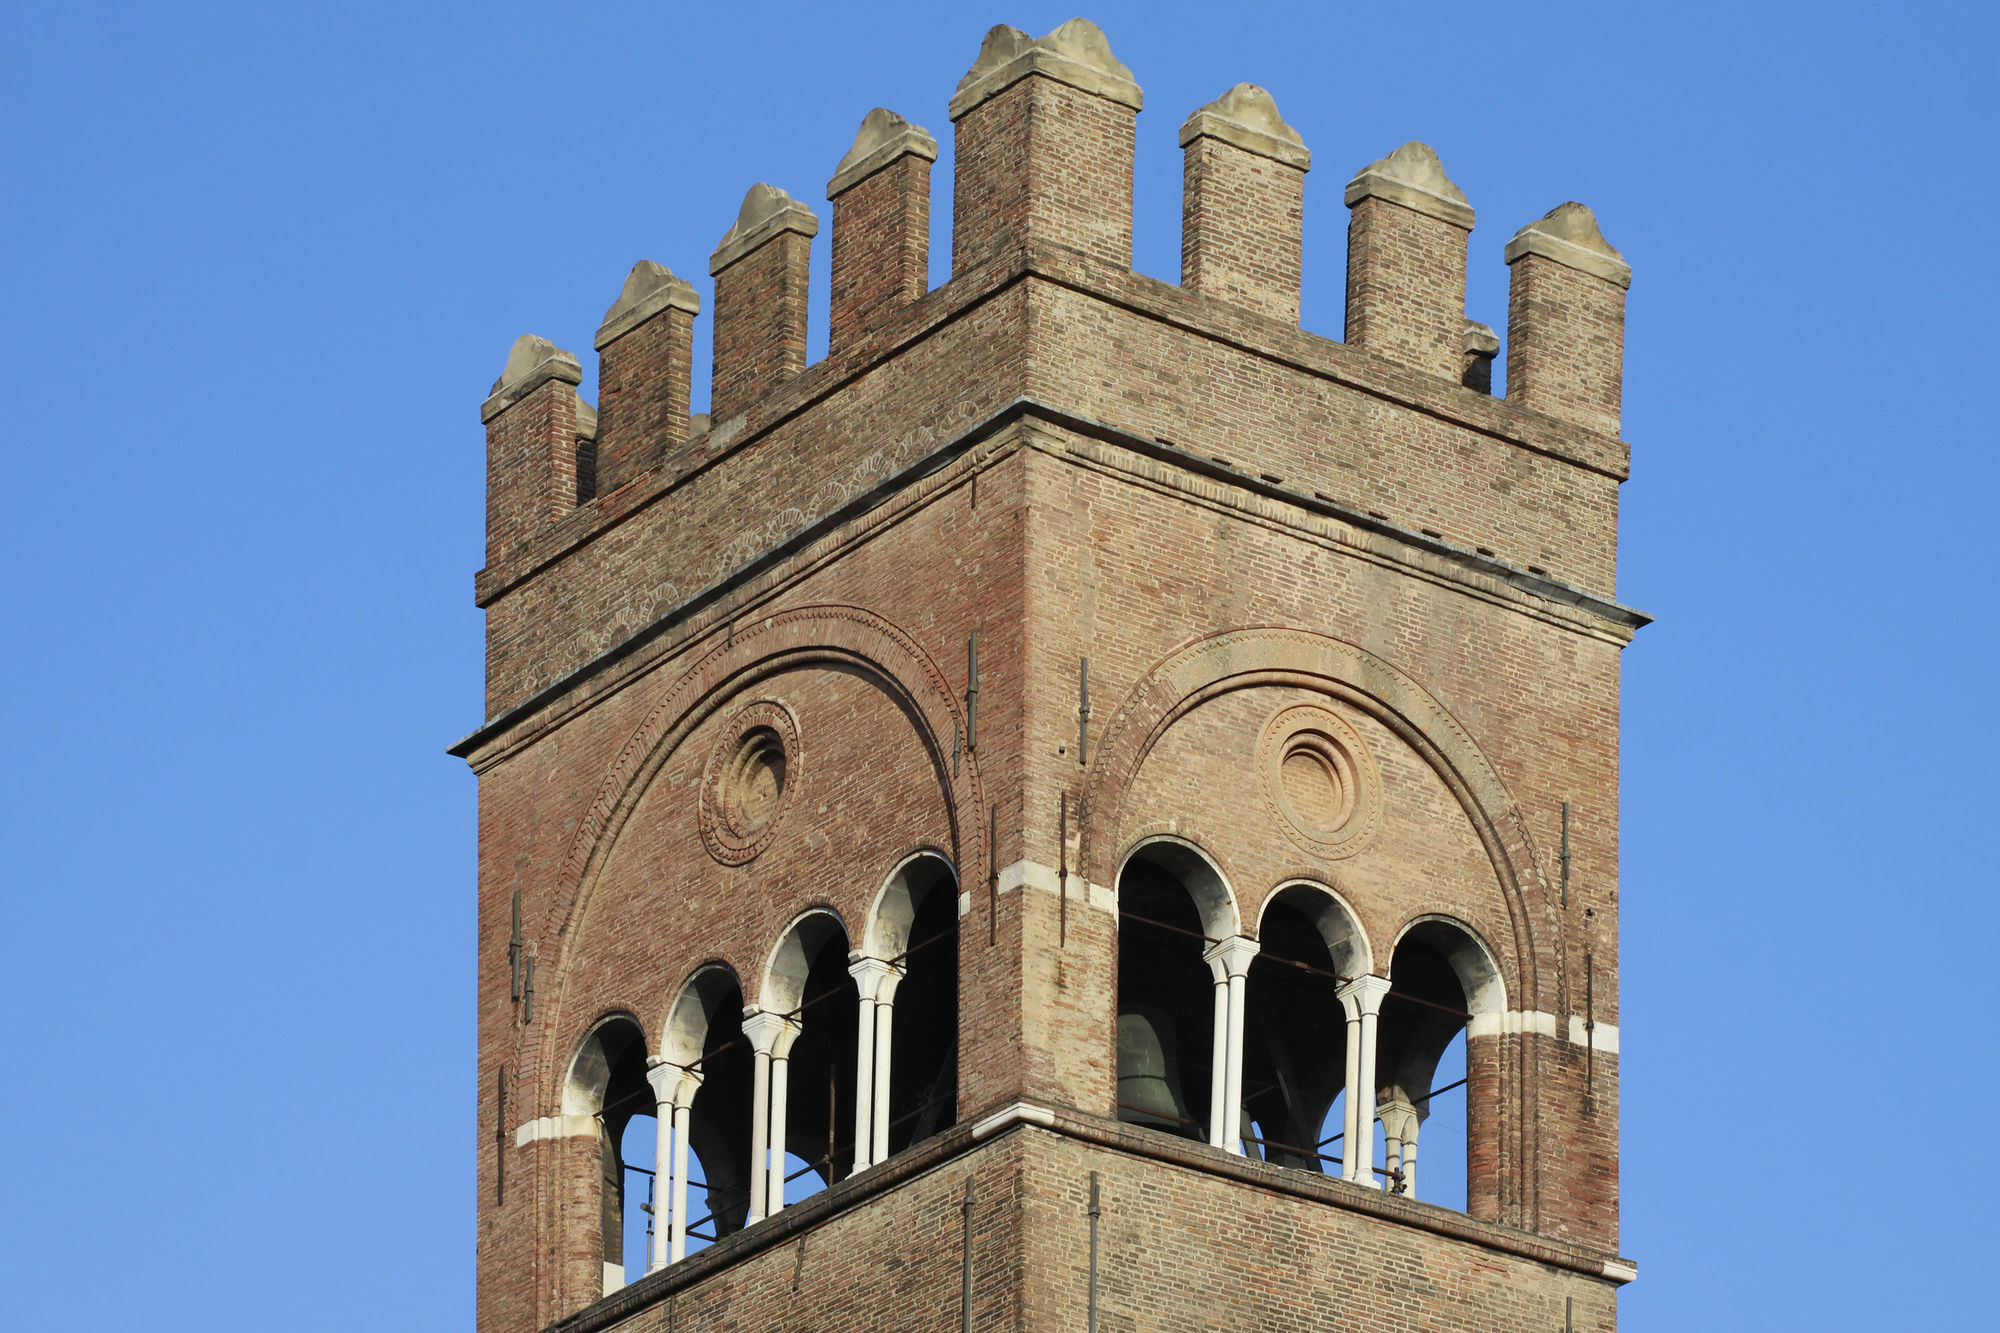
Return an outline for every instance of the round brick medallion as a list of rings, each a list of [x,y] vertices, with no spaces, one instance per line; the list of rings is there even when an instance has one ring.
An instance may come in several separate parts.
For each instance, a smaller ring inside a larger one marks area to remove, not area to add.
[[[1307,852],[1324,857],[1347,857],[1361,850],[1373,836],[1379,819],[1380,779],[1372,757],[1354,728],[1330,709],[1303,703],[1279,710],[1265,726],[1259,744],[1259,762],[1266,799],[1289,833]]]
[[[795,720],[783,705],[765,699],[746,706],[732,718],[704,771],[699,821],[702,837],[711,855],[724,864],[740,865],[762,853],[775,833],[798,782],[800,752]]]

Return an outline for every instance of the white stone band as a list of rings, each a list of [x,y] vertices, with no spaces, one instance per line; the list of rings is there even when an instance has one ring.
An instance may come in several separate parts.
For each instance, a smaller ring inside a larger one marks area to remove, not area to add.
[[[571,1137],[595,1137],[598,1133],[598,1122],[594,1115],[558,1115],[534,1119],[518,1126],[515,1137],[517,1147],[541,1140],[550,1140]]]
[[[1470,1037],[1527,1033],[1553,1038],[1561,1037],[1578,1046],[1589,1045],[1593,1050],[1616,1055],[1620,1049],[1617,1025],[1598,1021],[1588,1027],[1582,1017],[1572,1015],[1565,1020],[1555,1015],[1538,1011],[1506,1011],[1498,1013],[1474,1014],[1466,1030]]]

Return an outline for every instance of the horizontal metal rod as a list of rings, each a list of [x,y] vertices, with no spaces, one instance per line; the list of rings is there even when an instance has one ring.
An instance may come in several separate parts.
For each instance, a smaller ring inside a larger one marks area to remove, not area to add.
[[[1122,922],[1128,921],[1153,927],[1183,936],[1199,939],[1207,943],[1220,943],[1215,937],[1209,937],[1202,933],[1137,915],[1121,908],[1118,919]]]

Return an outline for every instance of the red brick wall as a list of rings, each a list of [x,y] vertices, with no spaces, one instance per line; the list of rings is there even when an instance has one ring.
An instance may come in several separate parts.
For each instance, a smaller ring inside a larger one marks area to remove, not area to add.
[[[1380,197],[1366,197],[1355,203],[1350,217],[1345,341],[1431,375],[1457,379],[1462,362],[1468,230]]]
[[[1511,402],[1609,434],[1617,434],[1621,414],[1625,292],[1615,284],[1558,263],[1542,255],[1528,254],[1516,261],[1511,270],[1507,355],[1507,397]]]
[[[833,201],[831,289],[829,348],[840,351],[887,315],[923,296],[929,287],[930,160],[915,154],[906,154],[841,192]]]
[[[716,274],[711,413],[714,420],[721,421],[799,373],[806,365],[807,303],[811,238],[794,231],[782,232]]]
[[[1069,246],[1113,267],[1130,269],[1135,112],[1128,106],[1040,75],[1028,75],[966,113],[956,123],[952,269],[956,276],[1013,248],[1036,243]]]
[[[1182,283],[1184,289],[1223,299],[1292,324],[1298,323],[1301,283],[1304,171],[1204,135],[1187,144],[1184,159]]]
[[[671,306],[603,348],[599,381],[599,436],[597,462],[598,494],[610,493],[626,483],[655,455],[679,444],[688,433],[694,316]]]

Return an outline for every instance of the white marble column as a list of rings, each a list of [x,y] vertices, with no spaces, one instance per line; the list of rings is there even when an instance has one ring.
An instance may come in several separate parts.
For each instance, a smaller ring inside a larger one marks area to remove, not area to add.
[[[1204,954],[1213,969],[1219,964],[1226,979],[1226,991],[1219,997],[1226,1000],[1227,1022],[1224,1046],[1224,1083],[1221,1112],[1223,1123],[1222,1148],[1240,1155],[1244,1150],[1241,1136],[1242,1080],[1244,1057],[1244,1013],[1248,970],[1260,947],[1257,941],[1241,936],[1225,938],[1211,946]]]
[[[753,1071],[751,1149],[746,1225],[764,1218],[767,1195],[772,1048],[786,1021],[783,1015],[745,1007],[742,1029],[753,1050]]]
[[[891,962],[852,954],[848,970],[855,980],[859,999],[857,1025],[857,1060],[855,1098],[853,1171],[858,1172],[874,1162],[874,1060],[877,996],[881,979],[894,969]]]
[[[1379,1112],[1384,1128],[1386,1159],[1384,1165],[1390,1172],[1390,1190],[1407,1197],[1415,1197],[1418,1129],[1428,1110],[1408,1098],[1402,1088],[1393,1088],[1381,1104]]]
[[[900,965],[890,965],[878,979],[874,1009],[875,1033],[873,1056],[872,1134],[871,1161],[879,1162],[888,1158],[891,1105],[890,1095],[891,1087],[894,997],[904,972]]]
[[[786,1018],[772,1044],[770,1082],[768,1193],[765,1216],[773,1216],[785,1206],[785,1170],[788,1135],[788,1109],[789,1053],[802,1030],[799,1020]]]
[[[671,1182],[671,1222],[669,1250],[669,1262],[677,1262],[685,1256],[688,1221],[688,1200],[690,1151],[689,1140],[692,1104],[703,1078],[698,1071],[686,1070],[673,1105],[673,1158]]]
[[[1381,1004],[1392,984],[1385,978],[1364,975],[1343,985],[1337,993],[1347,1014],[1348,1048],[1343,1178],[1375,1188],[1373,1166],[1376,1072],[1376,1041]]]
[[[656,1056],[648,1058],[647,1078],[655,1095],[657,1120],[652,1232],[648,1271],[655,1271],[684,1256],[685,1244],[688,1147],[686,1142],[693,1098],[701,1083],[700,1073]]]
[[[680,1069],[660,1056],[650,1056],[647,1061],[647,1079],[653,1091],[656,1105],[656,1143],[652,1207],[653,1213],[647,1271],[656,1271],[668,1263],[668,1230],[666,1224],[670,1196],[669,1164],[672,1157],[673,1095],[679,1081]]]
[[[1229,976],[1217,946],[1209,946],[1203,955],[1211,970],[1213,981],[1212,1010],[1211,1076],[1208,1115],[1209,1145],[1224,1149],[1229,1137],[1229,1123],[1227,1115],[1227,1073],[1230,1029]]]

